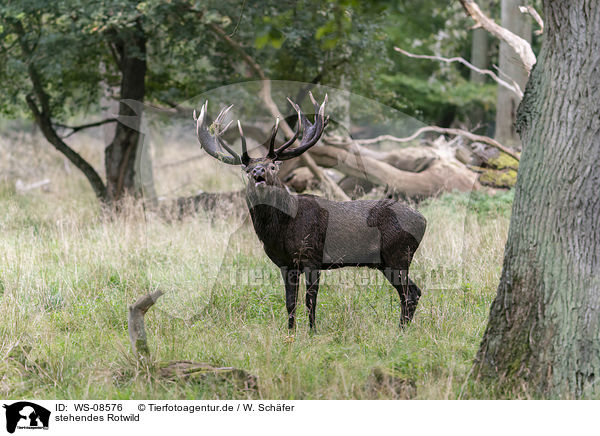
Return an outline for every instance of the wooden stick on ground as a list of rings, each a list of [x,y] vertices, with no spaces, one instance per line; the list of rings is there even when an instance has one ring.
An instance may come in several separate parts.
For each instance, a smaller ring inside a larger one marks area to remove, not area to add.
[[[150,353],[145,329],[144,318],[146,313],[163,294],[163,292],[159,290],[146,294],[140,297],[134,304],[129,306],[128,321],[128,328],[131,345],[134,353],[139,360],[149,359]]]

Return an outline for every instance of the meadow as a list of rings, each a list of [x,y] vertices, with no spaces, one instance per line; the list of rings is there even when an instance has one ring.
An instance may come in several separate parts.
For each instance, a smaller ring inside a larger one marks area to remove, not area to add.
[[[310,335],[301,284],[295,341],[289,341],[283,286],[277,269],[270,263],[247,220],[247,211],[226,214],[202,212],[173,220],[131,204],[119,216],[103,214],[84,179],[42,140],[4,139],[0,147],[5,157],[0,165],[0,392],[1,398],[120,399],[195,399],[254,398],[277,399],[353,399],[398,398],[394,390],[377,388],[374,375],[383,372],[414,385],[413,399],[491,398],[494,394],[469,376],[500,275],[513,193],[450,193],[415,205],[428,219],[428,229],[414,261],[411,276],[424,292],[411,326],[399,329],[400,307],[397,293],[377,271],[344,269],[325,273],[317,303],[317,333]],[[132,355],[127,332],[127,309],[140,295],[159,288],[167,293],[147,314],[146,325],[153,359],[157,362],[186,359],[243,369],[257,376],[259,388],[254,392],[238,389],[234,384],[216,379],[186,381],[165,380],[138,366]],[[207,159],[177,168],[179,174],[197,174],[194,187],[214,191],[239,188],[239,176],[220,169]],[[52,179],[49,189],[20,192],[14,185],[17,178],[33,180],[41,174]],[[154,172],[160,192],[168,192],[168,175]],[[99,163],[98,146],[91,145],[81,152]],[[22,147],[7,148],[19,140]]]

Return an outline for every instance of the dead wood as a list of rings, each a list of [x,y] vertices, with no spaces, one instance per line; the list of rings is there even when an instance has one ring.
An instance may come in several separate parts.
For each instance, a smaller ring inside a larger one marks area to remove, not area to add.
[[[497,24],[483,13],[475,1],[471,0],[459,0],[469,15],[473,18],[476,23],[476,27],[481,27],[500,39],[504,41],[513,48],[522,61],[524,66],[529,74],[536,62],[536,57],[530,45],[527,41],[505,28]]]
[[[244,370],[231,367],[216,367],[207,363],[184,360],[179,360],[162,363],[153,363],[145,329],[144,317],[147,312],[162,295],[162,291],[158,290],[141,296],[134,304],[129,306],[128,321],[128,329],[131,346],[138,363],[150,370],[155,372],[158,377],[176,381],[183,381],[188,382],[192,380],[203,381],[211,379],[228,381],[233,383],[243,390],[258,390],[257,378]]]

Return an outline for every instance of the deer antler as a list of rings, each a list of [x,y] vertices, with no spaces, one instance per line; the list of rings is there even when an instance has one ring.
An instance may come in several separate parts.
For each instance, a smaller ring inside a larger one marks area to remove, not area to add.
[[[310,91],[309,95],[315,109],[315,114],[314,123],[310,122],[295,103],[288,99],[298,113],[299,121],[304,127],[303,137],[300,145],[292,150],[286,150],[296,139],[299,133],[299,128],[294,137],[289,141],[284,144],[275,151],[276,160],[287,160],[299,156],[318,142],[323,132],[329,121],[329,117],[325,118],[323,113],[328,99],[326,94],[323,102],[320,106]]]
[[[196,116],[196,111],[194,111],[194,119],[196,122],[196,131],[198,139],[202,147],[206,150],[208,154],[229,165],[238,165],[242,164],[242,159],[221,137],[231,124],[231,121],[223,127],[224,120],[227,114],[233,105],[223,108],[213,123],[207,128],[206,124],[208,100],[202,107],[199,117]],[[225,149],[231,156],[225,154],[219,150],[219,146]]]
[[[272,130],[269,141],[269,150],[266,157],[278,160],[286,160],[294,158],[300,155],[318,142],[330,118],[324,118],[325,106],[328,100],[326,95],[322,104],[318,103],[309,91],[310,98],[315,108],[314,124],[310,122],[302,112],[299,106],[288,98],[288,100],[298,115],[297,127],[294,135],[277,149],[275,149],[275,142],[280,120],[278,116]],[[240,120],[238,124],[242,145],[242,156],[238,155],[227,142],[222,139],[222,135],[232,123],[231,121],[223,127],[226,116],[233,105],[223,108],[213,123],[208,128],[206,125],[208,101],[205,101],[198,118],[194,110],[194,119],[196,123],[196,130],[198,139],[202,147],[213,157],[227,164],[234,165],[248,165],[250,158],[247,151],[246,141]],[[304,131],[300,145],[290,150],[287,149],[297,140],[302,126]],[[218,149],[224,148],[230,155],[229,157]]]

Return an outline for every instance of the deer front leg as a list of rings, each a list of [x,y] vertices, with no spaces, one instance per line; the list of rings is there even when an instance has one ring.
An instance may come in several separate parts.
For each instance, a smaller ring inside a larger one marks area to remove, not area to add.
[[[316,312],[317,296],[319,287],[320,275],[320,270],[305,270],[306,288],[306,304],[308,312],[309,320],[309,324],[311,331],[315,332],[315,324]]]
[[[401,309],[401,315],[400,326],[404,327],[412,321],[419,300],[421,295],[421,291],[418,287],[408,276],[408,271],[404,269],[387,268],[383,271],[385,276],[396,289],[400,297]]]
[[[297,297],[299,284],[300,270],[282,268],[281,271],[284,282],[286,294],[286,306],[288,313],[288,328],[291,330],[295,328],[295,314],[297,302]]]

